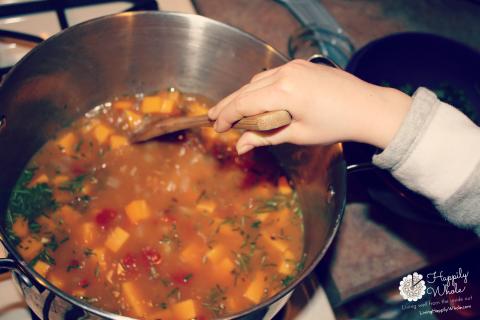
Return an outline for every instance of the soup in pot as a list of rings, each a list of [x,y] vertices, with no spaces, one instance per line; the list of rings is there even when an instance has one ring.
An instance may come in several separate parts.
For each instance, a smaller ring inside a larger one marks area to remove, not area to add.
[[[240,133],[234,130],[218,135],[211,127],[172,134],[143,144],[131,145],[127,136],[144,118],[184,114],[198,115],[207,113],[209,102],[200,96],[183,94],[175,90],[166,90],[152,95],[124,97],[95,108],[49,141],[31,160],[12,192],[5,223],[9,238],[21,256],[42,276],[59,289],[87,303],[118,314],[145,319],[209,319],[236,313],[261,303],[289,284],[303,267],[303,220],[295,192],[284,173],[266,149],[257,149],[243,156],[236,156],[234,145]]]

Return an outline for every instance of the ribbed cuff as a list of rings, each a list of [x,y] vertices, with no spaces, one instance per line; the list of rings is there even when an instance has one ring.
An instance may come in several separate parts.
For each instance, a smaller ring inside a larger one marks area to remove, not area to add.
[[[399,167],[415,148],[416,142],[420,140],[423,133],[433,117],[435,112],[438,107],[438,101],[434,93],[425,88],[421,87],[416,90],[412,97],[413,99],[411,107],[404,120],[400,128],[397,132],[394,137],[385,150],[381,153],[373,156],[373,163],[377,166],[383,169],[394,170]]]

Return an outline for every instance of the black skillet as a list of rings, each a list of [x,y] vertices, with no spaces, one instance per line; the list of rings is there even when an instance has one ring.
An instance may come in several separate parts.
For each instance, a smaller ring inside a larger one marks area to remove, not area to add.
[[[397,87],[411,92],[415,88],[422,86],[435,90],[444,95],[442,99],[447,101],[459,108],[478,124],[480,124],[480,52],[455,41],[435,35],[423,33],[401,33],[388,36],[372,42],[356,52],[350,61],[346,69],[363,80],[379,85]],[[446,223],[429,200],[409,190],[395,180],[388,172],[381,170],[375,170],[370,179],[366,179],[368,193],[374,200],[394,212],[405,217],[419,221],[433,223]],[[380,151],[370,146],[348,142],[345,146],[345,151],[348,163],[356,163],[370,161],[373,154]]]

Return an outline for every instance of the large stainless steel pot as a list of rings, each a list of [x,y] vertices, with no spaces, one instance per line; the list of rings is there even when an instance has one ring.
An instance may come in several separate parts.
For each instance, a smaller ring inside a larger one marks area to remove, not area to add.
[[[11,189],[27,162],[40,147],[61,128],[83,114],[92,107],[120,95],[152,91],[173,86],[185,92],[200,93],[214,100],[218,100],[241,86],[259,71],[283,64],[288,60],[270,46],[251,36],[230,26],[199,16],[169,13],[127,13],[102,18],[73,27],[49,39],[30,52],[9,74],[0,89],[0,114],[5,116],[7,125],[0,131],[0,193],[0,221],[5,213]],[[307,255],[304,269],[290,285],[272,298],[234,317],[245,319],[269,318],[279,310],[287,296],[312,270],[324,255],[336,232],[344,209],[346,173],[340,144],[327,147],[300,147],[285,145],[271,149],[281,159],[295,182],[305,218],[305,251]],[[123,317],[91,307],[54,287],[27,265],[8,242],[3,226],[0,230],[0,239],[7,249],[10,257],[0,260],[0,270],[12,270],[29,306],[43,319],[109,318],[118,320]]]

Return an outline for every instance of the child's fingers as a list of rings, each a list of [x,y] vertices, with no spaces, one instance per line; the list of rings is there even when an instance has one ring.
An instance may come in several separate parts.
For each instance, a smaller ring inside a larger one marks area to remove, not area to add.
[[[271,76],[266,76],[252,83],[247,84],[235,92],[225,98],[221,101],[215,106],[209,110],[208,115],[210,119],[215,120],[217,119],[219,114],[228,106],[238,97],[243,94],[247,94],[248,93],[268,86],[272,84],[275,80],[275,78]]]
[[[289,125],[289,126],[268,132],[258,132],[248,131],[243,134],[239,139],[236,146],[237,151],[239,155],[240,155],[249,151],[256,147],[271,145],[275,145],[287,142],[291,141],[290,140],[291,133],[295,131],[298,123],[293,123]]]
[[[244,117],[263,113],[269,111],[285,109],[280,103],[284,103],[281,97],[281,95],[276,92],[274,86],[271,85],[266,87],[242,93],[235,98],[227,105],[223,107],[217,118],[215,125],[215,129],[220,133],[229,129],[233,123]]]

